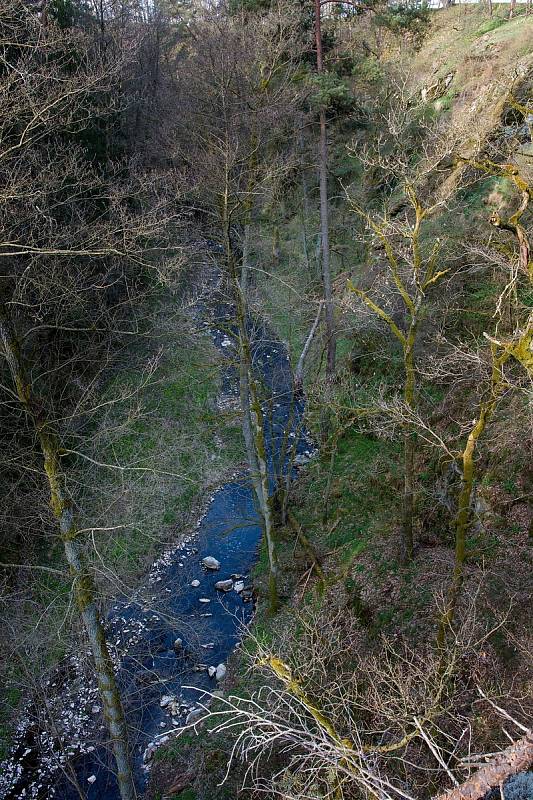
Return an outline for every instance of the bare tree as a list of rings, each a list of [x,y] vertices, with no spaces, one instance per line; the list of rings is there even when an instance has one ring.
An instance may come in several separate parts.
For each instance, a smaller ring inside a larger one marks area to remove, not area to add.
[[[149,239],[156,269],[158,252],[164,250],[162,234],[166,204],[153,193],[151,209],[143,216],[147,185],[144,175],[134,180],[130,167],[102,164],[91,148],[106,144],[111,136],[110,121],[123,107],[121,82],[136,41],[130,30],[128,55],[111,37],[105,49],[96,44],[91,33],[74,26],[63,28],[22,5],[5,1],[0,7],[0,67],[2,239],[0,246],[0,340],[13,388],[1,385],[11,409],[16,399],[22,409],[14,415],[23,434],[29,429],[30,448],[19,459],[46,481],[57,540],[61,543],[70,572],[73,595],[90,646],[116,763],[119,789],[123,800],[136,796],[130,760],[127,725],[100,614],[94,571],[86,552],[86,538],[78,522],[78,505],[70,490],[73,480],[64,458],[78,453],[65,431],[75,429],[94,394],[79,382],[79,375],[99,349],[99,358],[105,360],[101,331],[109,332],[122,313],[105,315],[105,298],[111,286],[125,279],[126,264],[139,261]],[[93,145],[99,123],[100,142]],[[36,444],[41,459],[33,454]],[[92,384],[98,383],[93,369]],[[78,441],[84,437],[78,428]],[[77,362],[78,375],[72,365]]]
[[[328,153],[326,115],[326,109],[321,105],[319,112],[319,169],[320,203],[321,265],[324,291],[327,353],[326,372],[328,377],[332,377],[335,372],[336,342],[334,323],[334,310],[332,292],[330,257],[329,228],[328,173]],[[315,0],[315,29],[317,72],[322,76],[324,69],[321,21],[321,0]]]
[[[428,292],[448,273],[449,269],[439,270],[437,265],[440,246],[437,241],[428,255],[424,255],[421,238],[423,222],[435,211],[436,207],[423,208],[412,186],[407,184],[406,194],[414,215],[414,220],[396,227],[385,218],[382,222],[377,222],[354,204],[354,209],[365,221],[379,240],[386,254],[388,270],[393,284],[393,291],[399,294],[408,323],[403,327],[394,321],[394,311],[388,311],[385,305],[373,299],[369,292],[349,283],[349,287],[379,319],[386,323],[402,348],[404,373],[403,396],[406,406],[412,410],[416,404],[416,375],[415,352],[421,319],[426,306]],[[404,431],[404,476],[402,542],[403,561],[407,562],[412,558],[415,493],[415,433],[410,425],[406,423]],[[390,238],[393,233],[407,240],[408,252],[396,252]]]
[[[286,169],[289,153],[277,153],[270,133],[275,123],[292,132],[290,115],[295,94],[291,81],[298,54],[294,32],[295,18],[279,9],[274,9],[258,24],[244,15],[224,19],[216,14],[202,21],[201,27],[202,47],[185,62],[178,80],[178,95],[181,99],[180,117],[177,121],[176,136],[178,147],[189,164],[197,189],[197,202],[208,208],[207,220],[213,219],[211,231],[223,248],[226,285],[235,308],[239,367],[240,398],[244,437],[254,493],[263,528],[268,553],[270,574],[270,605],[273,611],[277,606],[277,582],[278,570],[265,438],[265,424],[259,384],[254,374],[250,306],[251,277],[250,240],[254,216],[260,203]],[[194,136],[198,139],[191,158],[191,140]]]

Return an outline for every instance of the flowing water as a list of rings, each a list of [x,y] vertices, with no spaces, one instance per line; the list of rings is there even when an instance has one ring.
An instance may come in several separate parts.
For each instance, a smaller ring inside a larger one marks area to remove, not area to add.
[[[116,601],[107,619],[108,639],[117,664],[117,675],[132,736],[136,782],[141,793],[145,789],[152,751],[202,702],[202,692],[216,690],[216,678],[210,678],[206,667],[224,664],[239,641],[243,624],[250,620],[253,609],[248,576],[257,559],[261,531],[250,484],[244,473],[219,488],[211,498],[195,532],[164,553],[154,565],[145,585],[131,598]],[[50,730],[21,722],[17,742],[0,778],[0,799],[53,798],[60,800],[73,800],[81,795],[90,800],[118,800],[118,792],[96,688],[90,675],[83,674],[83,660],[73,655],[50,685],[51,705],[61,705],[62,745]],[[285,349],[261,322],[250,323],[253,347],[254,371],[265,387],[265,429],[271,472],[288,424],[291,428],[289,439],[301,460],[309,456],[312,444],[301,430],[302,402],[293,398],[291,369]],[[234,402],[238,395],[231,307],[220,298],[197,304],[197,314],[228,362],[223,381],[224,401]],[[246,591],[219,592],[213,584],[232,576],[246,585]],[[206,570],[200,561],[209,555],[221,562],[219,571]],[[165,708],[161,706],[162,697],[171,698]],[[67,688],[77,686],[75,697]],[[174,647],[177,638],[182,640],[181,646]]]

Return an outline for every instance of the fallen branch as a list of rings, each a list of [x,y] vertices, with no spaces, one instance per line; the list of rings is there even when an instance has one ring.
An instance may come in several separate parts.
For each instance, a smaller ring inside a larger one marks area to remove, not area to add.
[[[302,391],[304,366],[306,357],[318,327],[324,301],[320,301],[315,319],[310,330],[297,364],[294,375],[294,382],[295,392],[297,393]]]
[[[466,781],[458,787],[438,796],[435,800],[480,800],[492,789],[502,784],[510,777],[526,770],[533,764],[533,732],[529,731],[526,735],[510,746],[496,755],[488,764],[477,771]]]

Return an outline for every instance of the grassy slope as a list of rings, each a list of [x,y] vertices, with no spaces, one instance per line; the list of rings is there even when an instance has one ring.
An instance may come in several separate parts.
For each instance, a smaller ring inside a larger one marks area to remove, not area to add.
[[[242,457],[239,420],[233,412],[219,412],[216,402],[220,378],[220,358],[207,333],[200,333],[195,324],[186,314],[173,313],[169,298],[165,298],[155,320],[156,339],[149,342],[146,348],[133,354],[132,362],[124,366],[108,391],[111,396],[130,393],[139,384],[141,368],[152,358],[158,358],[158,366],[154,375],[135,397],[134,403],[121,407],[102,420],[97,459],[132,466],[127,475],[104,472],[90,490],[85,505],[87,516],[107,525],[125,524],[130,527],[105,536],[102,543],[106,556],[117,569],[137,573],[161,549],[162,543],[174,538],[190,524],[205,493],[218,484],[225,473],[236,465]],[[138,468],[147,468],[147,473],[138,472]]]

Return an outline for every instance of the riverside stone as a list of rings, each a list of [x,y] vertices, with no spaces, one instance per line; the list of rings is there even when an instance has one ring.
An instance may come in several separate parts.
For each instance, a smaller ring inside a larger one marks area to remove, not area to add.
[[[230,591],[233,587],[233,582],[230,578],[226,580],[222,580],[215,583],[215,589],[216,589],[220,591],[226,592]]]
[[[217,559],[212,556],[208,556],[202,559],[202,563],[205,568],[209,570],[213,570],[215,571],[220,569],[220,563]]]

